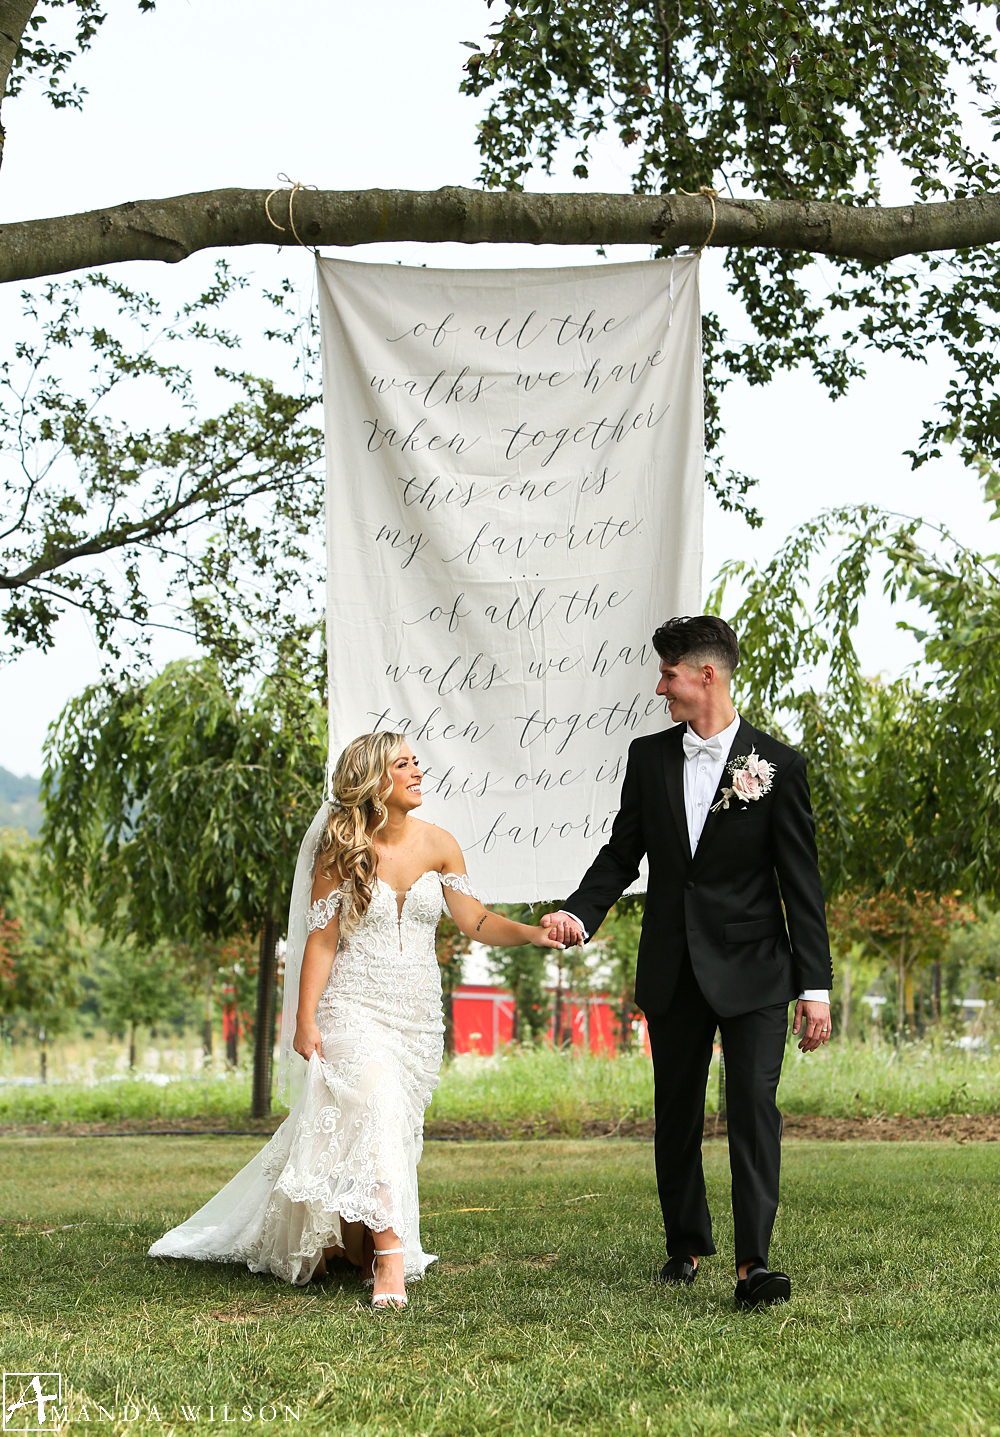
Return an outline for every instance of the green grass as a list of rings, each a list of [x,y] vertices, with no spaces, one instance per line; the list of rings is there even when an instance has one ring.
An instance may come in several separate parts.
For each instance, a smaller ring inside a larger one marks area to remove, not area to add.
[[[276,1404],[279,1421],[240,1425],[351,1437],[485,1437],[530,1434],[765,1434],[950,1437],[1000,1433],[1000,1149],[992,1145],[800,1143],[786,1148],[782,1202],[773,1256],[793,1274],[793,1303],[755,1315],[733,1311],[727,1163],[723,1144],[707,1145],[707,1170],[719,1249],[690,1291],[662,1290],[653,1281],[662,1245],[648,1143],[428,1144],[420,1173],[425,1247],[441,1256],[403,1314],[374,1316],[351,1278],[298,1290],[235,1267],[145,1259],[146,1244],[216,1190],[258,1147],[254,1139],[4,1139],[0,1140],[0,1190],[7,1219],[0,1230],[0,1327],[6,1371],[62,1371],[74,1414],[86,1400],[93,1428],[138,1432],[202,1431],[266,1404]],[[183,1422],[181,1403],[202,1408],[199,1421]],[[115,1413],[114,1424],[98,1424],[96,1403]],[[137,1404],[138,1417],[122,1421],[125,1402]],[[281,1423],[283,1402],[300,1415]]]
[[[0,1124],[55,1122],[111,1123],[125,1119],[181,1119],[202,1116],[225,1117],[238,1127],[244,1124],[250,1109],[251,1080],[248,1075],[238,1074],[231,1076],[219,1075],[202,1078],[183,1078],[160,1086],[137,1078],[103,1081],[92,1084],[73,1082],[40,1084],[32,1086],[0,1085]]]
[[[791,1046],[786,1054],[778,1100],[783,1111],[790,1114],[813,1114],[832,1117],[869,1117],[887,1114],[942,1116],[952,1114],[992,1114],[1000,1112],[1000,1057],[981,1055],[930,1042],[910,1044],[898,1051],[888,1043],[878,1045],[834,1042],[816,1054],[804,1055]]]
[[[469,1121],[507,1125],[551,1125],[568,1136],[577,1136],[587,1119],[614,1123],[623,1118],[643,1119],[653,1117],[651,1060],[641,1051],[614,1058],[594,1057],[545,1047],[519,1049],[490,1059],[458,1058],[444,1069],[428,1115],[429,1122]],[[712,1089],[710,1100],[714,1103],[716,1089]]]
[[[526,1129],[551,1127],[568,1136],[577,1136],[589,1120],[613,1125],[621,1120],[652,1118],[652,1071],[642,1051],[614,1059],[586,1057],[544,1048],[518,1051],[488,1059],[459,1059],[445,1068],[427,1120],[432,1124],[468,1121]],[[820,1052],[804,1058],[790,1042],[778,1098],[784,1112],[839,1117],[1000,1112],[1000,1057],[984,1057],[939,1044],[913,1044],[897,1052],[891,1045],[834,1043]],[[113,1122],[117,1120],[222,1118],[235,1128],[245,1124],[250,1104],[250,1076],[183,1078],[161,1086],[141,1080],[106,1081],[90,1085],[71,1082],[31,1086],[0,1085],[0,1124],[55,1122]],[[718,1088],[715,1064],[708,1085],[708,1112],[715,1112]]]

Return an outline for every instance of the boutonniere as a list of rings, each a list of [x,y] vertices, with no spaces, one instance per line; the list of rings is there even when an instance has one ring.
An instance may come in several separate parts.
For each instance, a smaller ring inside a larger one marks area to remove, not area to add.
[[[750,754],[737,759],[728,765],[728,770],[732,777],[732,785],[723,790],[720,800],[710,809],[713,813],[720,809],[727,810],[731,799],[735,798],[746,804],[758,800],[770,791],[775,771],[775,766],[757,755],[753,748]]]

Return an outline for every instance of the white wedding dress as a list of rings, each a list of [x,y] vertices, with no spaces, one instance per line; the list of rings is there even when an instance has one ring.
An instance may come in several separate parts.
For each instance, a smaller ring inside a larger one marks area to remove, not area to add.
[[[309,1281],[326,1247],[341,1245],[341,1222],[359,1221],[375,1232],[394,1229],[403,1244],[405,1280],[418,1280],[435,1257],[424,1252],[420,1242],[417,1167],[422,1152],[424,1114],[438,1081],[444,1038],[440,974],[435,952],[435,931],[443,910],[442,885],[472,895],[467,876],[428,871],[403,895],[377,879],[371,904],[358,924],[342,933],[333,966],[316,1011],[324,1058],[310,1057],[300,1098],[262,1151],[197,1213],[153,1244],[148,1255],[246,1263],[254,1272],[269,1272],[295,1285]],[[308,931],[325,926],[347,899],[343,889],[312,905],[308,915]]]

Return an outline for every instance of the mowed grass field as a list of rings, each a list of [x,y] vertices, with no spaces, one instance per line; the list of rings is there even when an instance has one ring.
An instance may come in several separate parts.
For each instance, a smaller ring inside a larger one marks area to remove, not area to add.
[[[214,1193],[257,1149],[256,1138],[0,1139],[2,1352],[5,1371],[62,1373],[71,1431],[214,1431],[224,1425],[370,1437],[392,1434],[730,1434],[1000,1434],[1000,1145],[789,1143],[773,1259],[794,1276],[791,1304],[752,1315],[733,1310],[727,1152],[720,1142],[705,1146],[718,1249],[691,1290],[662,1289],[653,1280],[663,1255],[650,1144],[618,1140],[428,1144],[420,1170],[425,1248],[441,1255],[402,1315],[373,1314],[351,1275],[296,1290],[237,1267],[146,1259],[147,1243]]]

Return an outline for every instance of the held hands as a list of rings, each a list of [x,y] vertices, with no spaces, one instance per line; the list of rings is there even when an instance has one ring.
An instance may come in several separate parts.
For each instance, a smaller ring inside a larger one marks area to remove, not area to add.
[[[535,946],[546,948],[563,949],[566,945],[555,933],[551,927],[526,925],[530,943]],[[546,924],[546,919],[542,918],[542,925]]]
[[[320,1031],[314,1021],[305,1022],[301,1018],[297,1022],[292,1045],[295,1051],[308,1061],[314,1051],[322,1061],[322,1043]]]
[[[541,919],[541,924],[555,942],[548,946],[570,947],[583,945],[584,939],[583,932],[579,925],[566,913],[561,911],[554,913],[546,914]]]
[[[798,1045],[799,1049],[805,1053],[813,1051],[828,1042],[831,1034],[831,1021],[829,1004],[810,1000],[799,1000],[796,1005],[792,1031],[795,1036],[802,1028],[802,1036]]]

